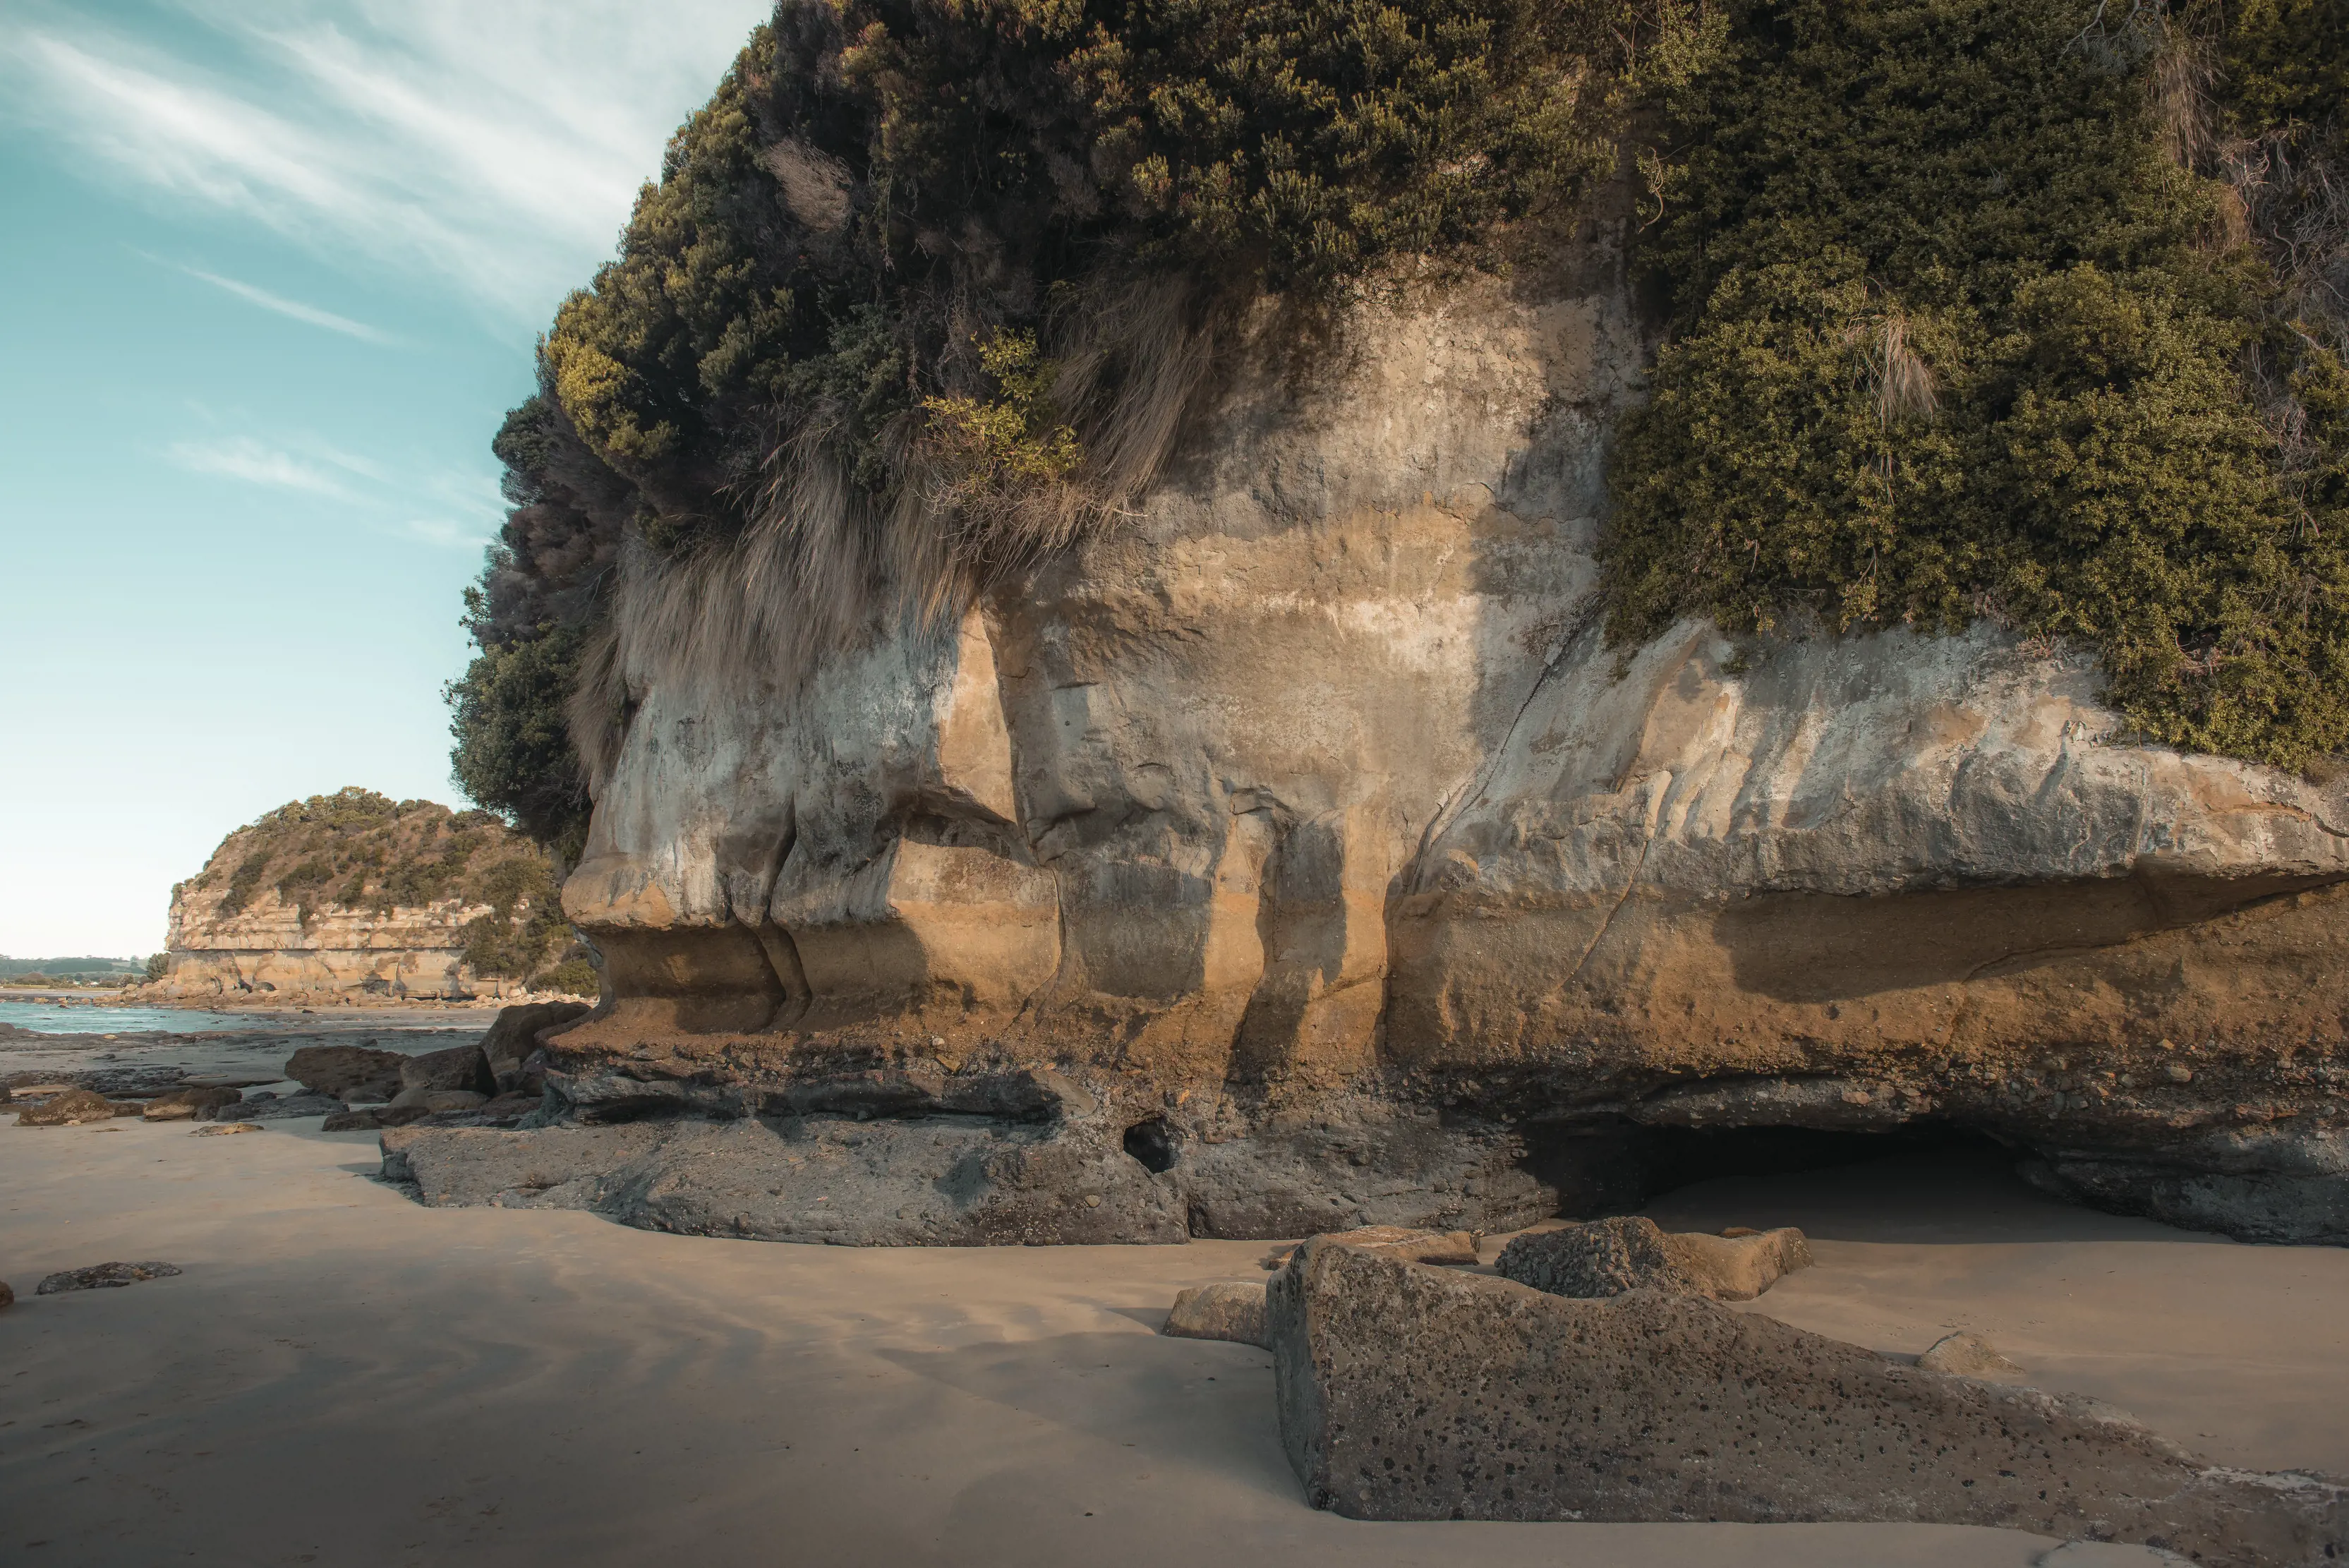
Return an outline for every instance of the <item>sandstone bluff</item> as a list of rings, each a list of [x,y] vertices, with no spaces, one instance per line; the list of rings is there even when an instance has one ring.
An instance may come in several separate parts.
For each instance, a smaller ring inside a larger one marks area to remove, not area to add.
[[[531,985],[594,989],[592,973],[583,962],[555,973],[567,937],[558,913],[554,867],[541,851],[485,812],[455,813],[427,800],[397,802],[360,788],[287,804],[229,835],[196,876],[173,887],[164,965],[136,995],[181,1002],[263,1000],[280,1004],[359,1000],[450,1000],[514,995]]]
[[[406,1132],[396,1164],[431,1200],[587,1206],[665,1230],[866,1243],[1270,1237],[1378,1223],[1492,1230],[1626,1203],[1709,1137],[1961,1128],[2006,1144],[2041,1182],[2095,1202],[2258,1240],[2349,1241],[2349,1140],[2339,1092],[2349,994],[2349,786],[2141,742],[2099,701],[2095,662],[2002,634],[1729,637],[1694,618],[1638,648],[1607,648],[1594,599],[1608,433],[1649,353],[1604,227],[1510,275],[1398,292],[1350,309],[1309,375],[1246,352],[1132,516],[978,601],[941,631],[886,630],[788,687],[667,678],[657,660],[623,670],[631,709],[563,907],[604,956],[606,1002],[555,1046],[544,1130]]]

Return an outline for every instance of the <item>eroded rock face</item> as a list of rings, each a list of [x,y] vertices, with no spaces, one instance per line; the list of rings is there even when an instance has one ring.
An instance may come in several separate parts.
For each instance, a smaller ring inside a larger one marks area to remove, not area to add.
[[[821,665],[800,690],[633,670],[635,711],[564,905],[605,955],[612,999],[551,1044],[556,1121],[761,1116],[769,1129],[660,1134],[773,1142],[778,1117],[963,1116],[1016,1073],[1054,1069],[1088,1102],[991,1111],[1005,1137],[1066,1142],[1072,1172],[1149,1126],[1132,1174],[1167,1189],[1123,1235],[1282,1236],[1375,1222],[1495,1231],[1619,1203],[1642,1129],[1971,1127],[2045,1157],[2044,1179],[2092,1199],[2260,1237],[2337,1240],[2349,1159],[2339,1093],[2349,997],[2349,787],[2130,742],[2083,659],[2025,649],[1987,626],[1961,637],[1733,639],[1692,622],[1640,649],[1604,648],[1593,594],[1606,430],[1635,386],[1643,349],[1604,244],[1557,267],[1363,306],[1311,356],[1249,355],[1140,514],[932,634],[892,634]],[[728,1233],[804,1235],[751,1203]],[[926,1239],[891,1211],[864,1239]]]
[[[1512,1282],[1393,1260],[1316,1237],[1268,1287],[1268,1315],[1283,1441],[1310,1503],[1355,1519],[1868,1521],[1971,1524],[2158,1546],[2210,1565],[2325,1564],[2349,1547],[2349,1493],[2327,1478],[2210,1467],[2135,1421],[2085,1399],[1891,1365],[1874,1353],[1691,1295],[1641,1290],[1605,1300],[1564,1300]]]

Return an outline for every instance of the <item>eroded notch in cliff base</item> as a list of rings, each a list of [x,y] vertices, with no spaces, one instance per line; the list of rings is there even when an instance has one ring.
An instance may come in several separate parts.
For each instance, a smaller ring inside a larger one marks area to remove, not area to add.
[[[1689,1127],[1643,1126],[1621,1117],[1526,1126],[1523,1169],[1557,1195],[1557,1213],[1565,1219],[1586,1219],[1634,1212],[1664,1194],[1707,1181],[1733,1178],[1759,1178],[1857,1166],[1894,1158],[1928,1155],[2011,1168],[2019,1152],[1985,1135],[1948,1123],[1923,1120],[1888,1129],[1860,1131],[1779,1126]]]

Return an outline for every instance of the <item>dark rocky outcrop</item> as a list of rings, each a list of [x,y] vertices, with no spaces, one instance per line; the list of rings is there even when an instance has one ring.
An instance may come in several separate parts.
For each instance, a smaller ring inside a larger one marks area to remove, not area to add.
[[[511,1091],[522,1085],[527,1064],[542,1051],[541,1036],[583,1018],[591,1010],[587,1003],[561,1001],[515,1005],[502,1010],[480,1044],[499,1091]]]
[[[238,1105],[243,1098],[238,1090],[222,1086],[200,1086],[168,1092],[147,1100],[143,1111],[144,1119],[153,1121],[188,1119]]]
[[[329,1096],[306,1094],[282,1096],[264,1091],[232,1105],[223,1106],[200,1115],[201,1118],[220,1123],[233,1123],[329,1116],[344,1110],[343,1102]]]
[[[408,1057],[401,1053],[355,1045],[310,1045],[297,1049],[285,1064],[285,1075],[312,1093],[326,1095],[348,1101],[355,1096],[388,1099],[401,1087],[401,1069]]]
[[[2087,1400],[1891,1365],[1875,1354],[1696,1296],[1640,1290],[1600,1301],[1563,1299],[1501,1280],[1402,1262],[1316,1238],[1270,1283],[1268,1313],[1283,1444],[1313,1506],[1368,1520],[1887,1521],[1982,1525],[2160,1546],[2216,1568],[2327,1564],[2349,1548],[2349,1491],[2323,1478],[2295,1473],[2257,1474],[2207,1465],[2136,1422]]]
[[[36,1288],[38,1296],[86,1290],[125,1287],[136,1282],[181,1274],[181,1268],[164,1262],[113,1262],[56,1272],[45,1277]]]
[[[442,1090],[479,1093],[485,1099],[498,1093],[498,1082],[481,1044],[467,1044],[401,1058],[398,1073],[401,1092]]]
[[[26,1127],[54,1127],[107,1120],[117,1115],[116,1106],[103,1096],[86,1089],[73,1088],[53,1095],[43,1100],[26,1106],[18,1116],[18,1125]]]

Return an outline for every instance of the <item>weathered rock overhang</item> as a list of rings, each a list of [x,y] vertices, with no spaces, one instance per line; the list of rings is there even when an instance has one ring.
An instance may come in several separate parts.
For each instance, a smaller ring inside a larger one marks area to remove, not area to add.
[[[1563,1207],[1619,1202],[1671,1138],[1737,1127],[1861,1137],[1950,1128],[1999,1140],[2066,1192],[2252,1237],[2342,1240],[2344,1034],[2349,1033],[2349,786],[2139,743],[2100,702],[2094,662],[2002,635],[1729,638],[1696,621],[1631,650],[1605,647],[1595,597],[1606,431],[1637,388],[1644,341],[1611,266],[1590,265],[1364,303],[1310,377],[1242,366],[1138,514],[931,630],[903,629],[821,663],[789,691],[664,664],[624,670],[635,706],[564,907],[606,959],[606,1005],[554,1043],[563,1074],[545,1132],[469,1136],[479,1179],[431,1133],[405,1158],[428,1199],[574,1202],[679,1229],[867,1241],[1284,1235],[1370,1222],[1499,1230]],[[534,1137],[559,1135],[573,1176],[503,1186]],[[992,1099],[1050,1072],[1087,1102]],[[1154,1169],[1125,1146],[1142,1126],[1167,1157]],[[836,1208],[852,1165],[862,1220]]]

